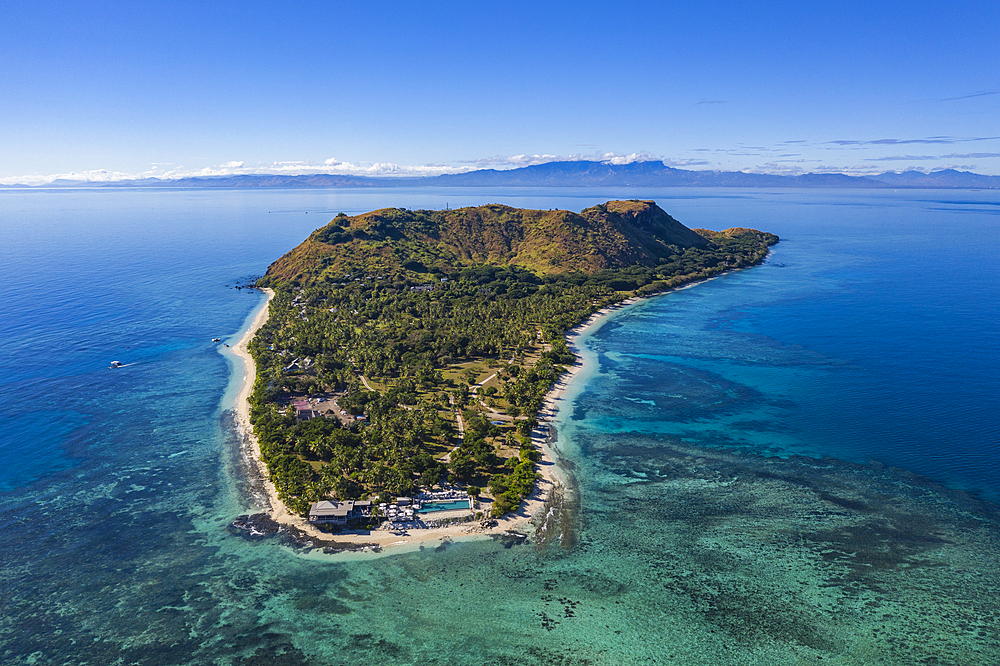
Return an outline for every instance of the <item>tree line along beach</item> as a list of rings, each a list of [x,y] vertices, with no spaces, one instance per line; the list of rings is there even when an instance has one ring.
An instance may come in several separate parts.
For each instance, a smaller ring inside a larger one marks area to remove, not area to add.
[[[261,468],[273,519],[335,549],[411,544],[433,539],[518,534],[547,513],[542,509],[569,481],[549,443],[547,423],[564,388],[581,366],[570,347],[572,336],[621,303],[760,262],[777,236],[744,228],[715,232],[687,229],[649,201],[612,201],[583,211],[536,211],[493,206],[441,211],[386,209],[352,217],[340,215],[274,264],[258,282],[268,296],[234,351],[247,368],[238,399],[238,421]],[[468,508],[430,514],[410,505],[434,494],[468,499]]]
[[[5,192],[13,232],[5,249],[18,278],[9,289],[2,416],[9,462],[0,473],[4,517],[3,651],[10,663],[253,663],[283,656],[292,663],[659,663],[991,663],[996,661],[998,526],[996,472],[996,357],[995,192],[642,192],[691,226],[769,229],[783,238],[764,265],[634,303],[611,314],[567,346],[582,362],[553,415],[557,449],[582,498],[516,548],[505,537],[424,541],[371,552],[325,556],[318,536],[289,541],[290,527],[271,540],[234,537],[232,519],[268,506],[246,479],[242,440],[230,426],[245,368],[211,337],[248,326],[262,298],[259,290],[233,289],[311,234],[317,211],[365,211],[389,204],[429,209],[468,206],[518,196],[516,192],[187,191]],[[520,192],[525,208],[583,208],[614,197],[614,193]],[[376,357],[363,357],[373,367],[359,376],[380,393],[387,390]],[[305,391],[299,401],[330,414],[323,394]],[[469,389],[462,366],[441,373]],[[109,372],[109,360],[135,365]]]

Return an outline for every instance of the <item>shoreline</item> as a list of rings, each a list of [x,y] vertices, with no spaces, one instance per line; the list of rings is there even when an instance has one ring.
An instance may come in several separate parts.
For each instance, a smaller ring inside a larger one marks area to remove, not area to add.
[[[263,287],[262,291],[267,297],[265,303],[254,318],[251,324],[238,341],[230,348],[233,354],[243,362],[245,373],[236,397],[235,413],[237,426],[245,441],[249,442],[251,447],[251,465],[256,468],[268,500],[268,512],[275,521],[281,522],[276,513],[284,509],[284,505],[278,500],[275,486],[270,480],[265,466],[262,460],[258,440],[254,434],[250,418],[249,398],[256,379],[256,365],[248,350],[248,345],[256,333],[268,321],[270,301],[275,297],[273,290]]]
[[[594,313],[585,321],[566,331],[565,336],[568,346],[577,358],[576,362],[566,368],[565,372],[559,377],[545,397],[542,406],[537,415],[539,423],[553,423],[558,411],[559,404],[567,390],[569,390],[577,376],[587,369],[588,363],[585,355],[580,352],[579,339],[603,325],[609,316],[639,302],[649,297],[636,296],[606,307]]]
[[[275,293],[270,289],[262,289],[268,299],[247,330],[230,350],[243,362],[245,373],[235,401],[236,424],[245,442],[250,465],[257,470],[269,506],[263,509],[272,520],[296,533],[300,543],[343,558],[389,555],[424,548],[431,542],[448,542],[499,538],[507,531],[512,530],[532,534],[545,529],[549,518],[567,492],[575,493],[575,481],[572,474],[560,464],[561,456],[551,429],[565,395],[573,387],[578,376],[589,368],[587,355],[582,353],[580,339],[605,323],[608,317],[644,300],[699,284],[717,277],[713,276],[664,291],[642,296],[634,296],[603,308],[565,333],[568,346],[577,358],[556,381],[546,395],[536,417],[539,424],[529,438],[542,455],[537,470],[541,477],[534,492],[521,505],[518,510],[497,521],[497,527],[481,528],[478,522],[459,523],[440,527],[409,530],[381,530],[335,533],[323,532],[303,518],[288,512],[269,477],[250,420],[248,400],[256,378],[256,366],[246,347],[269,316],[269,304]]]
[[[253,431],[250,419],[248,400],[256,378],[256,367],[247,347],[252,338],[268,319],[270,302],[274,295],[273,290],[264,288],[267,300],[237,343],[230,347],[230,351],[242,362],[244,369],[243,379],[236,396],[235,419],[238,430],[247,445],[244,450],[251,468],[256,469],[269,506],[261,507],[273,521],[296,532],[303,545],[314,539],[313,548],[333,548],[339,556],[360,554],[364,557],[371,557],[376,553],[392,554],[421,548],[431,541],[445,542],[501,537],[505,531],[527,529],[534,515],[544,507],[553,490],[562,484],[557,470],[558,465],[545,444],[547,434],[537,427],[530,438],[542,452],[543,457],[539,464],[539,471],[543,478],[539,481],[535,491],[518,510],[497,521],[497,527],[482,529],[477,522],[460,523],[436,528],[405,530],[377,530],[362,532],[329,533],[321,531],[305,519],[290,513],[279,499],[262,460],[258,440]],[[554,393],[561,395],[562,377],[546,399],[545,404],[549,404]]]

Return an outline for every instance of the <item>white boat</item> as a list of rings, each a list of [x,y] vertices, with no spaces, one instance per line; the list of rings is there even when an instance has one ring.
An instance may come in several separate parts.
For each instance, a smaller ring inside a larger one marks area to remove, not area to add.
[[[116,360],[111,362],[109,369],[114,369],[122,367],[124,365],[119,361]]]

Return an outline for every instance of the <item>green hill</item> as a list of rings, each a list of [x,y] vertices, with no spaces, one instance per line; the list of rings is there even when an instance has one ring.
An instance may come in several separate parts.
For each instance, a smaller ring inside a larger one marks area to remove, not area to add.
[[[383,274],[406,270],[416,273],[446,273],[477,264],[523,267],[539,275],[579,271],[588,273],[631,266],[652,266],[686,248],[709,248],[712,242],[678,222],[651,201],[611,201],[576,213],[564,210],[526,210],[497,204],[442,211],[383,209],[351,217],[342,215],[312,234],[307,240],[270,266],[262,285],[294,280],[305,284],[326,275],[336,277],[361,270]]]
[[[488,491],[490,512],[498,516],[516,509],[534,489],[538,452],[528,436],[547,392],[573,358],[564,333],[599,309],[632,296],[651,294],[762,261],[777,236],[741,227],[720,232],[687,229],[650,201],[613,201],[576,213],[563,210],[528,210],[492,205],[441,211],[384,209],[351,217],[340,215],[274,263],[257,284],[275,288],[268,319],[248,346],[258,368],[250,412],[262,455],[281,500],[294,512],[304,515],[312,502],[328,498],[380,498],[383,502],[448,480]]]

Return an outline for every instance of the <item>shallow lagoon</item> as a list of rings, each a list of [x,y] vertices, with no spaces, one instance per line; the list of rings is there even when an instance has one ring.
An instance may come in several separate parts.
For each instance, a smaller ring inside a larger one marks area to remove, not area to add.
[[[475,192],[450,190],[373,192],[0,192],[10,242],[3,262],[16,277],[8,289],[0,385],[4,439],[0,587],[8,610],[0,620],[0,652],[5,663],[278,664],[599,664],[690,663],[979,664],[1000,660],[997,563],[1000,559],[997,499],[998,379],[989,369],[997,356],[997,193],[746,192],[728,191],[613,192],[525,190]],[[579,208],[620,196],[652,198],[690,227],[755,226],[783,236],[769,264],[625,309],[584,342],[593,368],[567,397],[556,421],[558,444],[579,487],[571,499],[569,548],[488,541],[445,543],[404,554],[350,561],[274,538],[254,540],[235,534],[227,524],[257,502],[227,416],[235,379],[210,338],[236,332],[260,296],[231,289],[236,280],[253,275],[332,215],[397,204],[413,208],[503,201],[525,206]],[[107,371],[111,359],[142,362],[125,373]]]

